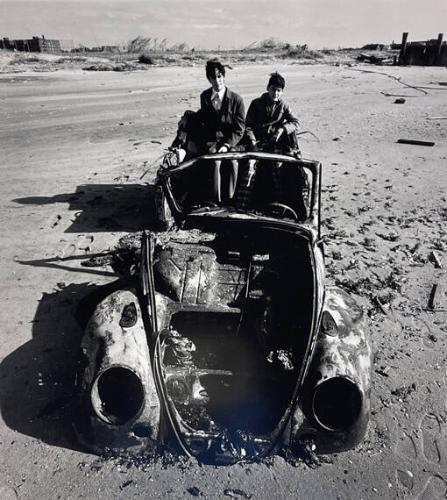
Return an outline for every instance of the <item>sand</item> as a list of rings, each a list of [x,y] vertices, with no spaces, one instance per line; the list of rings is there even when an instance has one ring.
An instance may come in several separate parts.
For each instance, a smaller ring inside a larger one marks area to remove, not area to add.
[[[164,147],[169,145],[182,111],[198,108],[198,94],[207,85],[202,68],[157,68],[129,73],[68,71],[0,74],[1,239],[1,286],[0,385],[1,419],[0,498],[187,498],[191,496],[251,498],[444,498],[447,492],[447,311],[445,270],[447,266],[447,90],[437,82],[447,81],[447,69],[279,64],[236,66],[227,75],[228,86],[242,95],[246,103],[263,92],[269,72],[279,70],[287,79],[285,97],[301,119],[302,127],[320,137],[304,136],[300,144],[306,156],[323,162],[322,230],[326,244],[328,280],[350,290],[365,308],[374,349],[371,425],[365,440],[357,449],[331,457],[314,470],[301,463],[294,466],[277,456],[269,464],[241,464],[229,467],[200,466],[191,459],[170,465],[165,462],[136,466],[117,460],[104,460],[85,452],[77,443],[72,428],[72,383],[82,331],[75,319],[77,303],[93,286],[116,279],[110,268],[87,268],[80,265],[85,258],[113,247],[121,235],[145,228],[150,219],[148,190]],[[425,94],[381,74],[366,73],[359,70],[384,72],[413,85],[428,87]],[[433,147],[398,144],[400,138],[434,141]],[[439,284],[434,312],[426,307],[434,283]],[[430,256],[433,250],[443,263],[438,269]],[[405,96],[405,104],[394,104],[396,96]]]

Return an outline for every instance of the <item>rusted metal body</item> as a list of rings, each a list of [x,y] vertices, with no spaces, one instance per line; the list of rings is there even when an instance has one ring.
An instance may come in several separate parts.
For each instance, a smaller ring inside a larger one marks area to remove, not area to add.
[[[82,398],[82,414],[76,425],[80,438],[93,450],[101,454],[105,449],[128,450],[131,454],[150,450],[157,446],[160,421],[160,401],[156,390],[148,344],[138,297],[131,290],[119,290],[108,296],[97,307],[87,326],[81,347],[83,355],[81,361],[83,369],[79,376],[79,382]]]
[[[372,355],[369,338],[365,330],[363,311],[347,293],[336,287],[327,287],[316,351],[313,359],[301,405],[294,414],[293,440],[298,443],[301,438],[311,436],[317,451],[322,453],[346,450],[352,448],[359,443],[365,434],[370,414],[370,378]]]
[[[163,194],[163,206],[168,208],[174,220],[174,228],[165,233],[142,235],[140,271],[134,276],[134,289],[115,292],[99,304],[89,323],[82,346],[86,361],[79,378],[85,417],[78,427],[85,443],[95,451],[108,449],[138,453],[166,444],[205,462],[226,464],[248,459],[258,459],[286,447],[298,452],[310,439],[320,453],[339,451],[354,446],[361,440],[366,430],[369,414],[371,348],[363,324],[362,311],[348,295],[338,288],[325,286],[324,261],[320,236],[320,195],[321,167],[318,163],[285,156],[260,153],[228,153],[192,160],[172,169],[159,171],[159,184]],[[204,205],[185,208],[184,181],[201,163],[216,159],[282,161],[288,168],[304,170],[310,181],[306,197],[306,217],[295,221],[293,209],[283,216],[271,210]],[[117,391],[106,392],[109,372]]]

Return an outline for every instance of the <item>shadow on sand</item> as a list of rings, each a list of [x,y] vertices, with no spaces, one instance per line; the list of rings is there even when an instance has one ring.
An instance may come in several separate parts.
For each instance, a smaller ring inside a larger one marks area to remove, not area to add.
[[[67,193],[50,196],[35,196],[13,199],[12,202],[28,205],[42,205],[62,203],[68,203],[70,211],[74,212],[72,223],[64,232],[69,233],[123,231],[138,231],[144,229],[150,229],[154,224],[154,186],[138,184],[89,184],[77,186],[75,193]]]
[[[0,409],[3,420],[11,429],[38,439],[48,444],[78,450],[83,448],[77,443],[72,424],[74,415],[79,411],[74,382],[80,357],[80,342],[87,322],[98,302],[111,293],[124,285],[121,279],[106,285],[99,286],[89,283],[65,285],[60,283],[55,291],[43,294],[32,322],[32,339],[7,356],[0,364]],[[150,185],[132,184],[108,185],[79,185],[75,193],[61,194],[48,197],[29,197],[12,200],[17,203],[35,205],[69,203],[69,209],[75,212],[75,218],[65,232],[92,232],[115,231],[137,232],[143,229],[150,229],[154,221],[153,200],[154,187]],[[49,267],[84,273],[114,277],[116,273],[103,269],[80,268],[75,261],[80,259],[84,260],[93,256],[85,254],[81,256],[59,257],[16,262],[37,267]]]
[[[51,445],[77,450],[82,450],[75,437],[72,425],[73,417],[78,409],[74,383],[79,360],[80,344],[84,328],[96,304],[107,295],[122,286],[121,279],[104,286],[97,286],[89,283],[72,284],[51,293],[44,293],[39,303],[33,322],[32,339],[7,356],[0,365],[0,401],[2,418],[9,427],[23,434],[31,436]]]

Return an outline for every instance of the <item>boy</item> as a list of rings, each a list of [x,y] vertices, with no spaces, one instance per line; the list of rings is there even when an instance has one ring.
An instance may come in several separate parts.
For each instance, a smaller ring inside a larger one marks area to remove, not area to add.
[[[297,149],[295,134],[299,127],[299,121],[292,113],[288,104],[281,99],[285,86],[285,79],[278,73],[276,72],[271,74],[267,87],[267,92],[252,101],[248,110],[246,119],[247,135],[250,145],[254,148],[260,147],[263,150],[271,152],[285,152],[289,149]]]
[[[200,94],[200,110],[196,113],[186,112],[179,124],[179,131],[172,147],[179,148],[177,153],[181,163],[187,154],[189,157],[207,153],[223,153],[227,152],[238,144],[245,132],[245,113],[243,99],[225,86],[225,68],[221,62],[215,59],[207,62],[206,67],[206,75],[211,87]],[[222,197],[228,200],[233,197],[237,178],[238,166],[236,161],[232,161],[227,186],[223,187],[221,181],[221,161],[214,161],[214,191],[215,201],[220,202]]]
[[[267,86],[267,91],[250,103],[246,119],[246,136],[248,144],[248,148],[254,151],[259,150],[271,153],[299,155],[296,133],[299,127],[299,122],[292,112],[288,104],[281,99],[285,86],[285,80],[278,72],[271,73]],[[269,200],[273,205],[284,204],[294,209],[299,219],[305,218],[305,208],[297,195],[295,187],[302,189],[300,185],[305,183],[305,179],[300,175],[286,167],[282,167],[282,162],[263,162],[258,169],[257,160],[249,160],[247,170],[242,173],[236,202],[236,206],[244,208],[252,204],[253,189],[250,187],[259,173],[257,184],[263,186],[265,189],[257,189],[258,204],[264,206]]]

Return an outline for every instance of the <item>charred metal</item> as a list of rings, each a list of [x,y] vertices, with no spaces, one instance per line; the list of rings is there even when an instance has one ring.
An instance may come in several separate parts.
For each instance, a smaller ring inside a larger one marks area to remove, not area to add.
[[[329,453],[353,447],[364,437],[369,416],[371,347],[364,327],[362,310],[346,293],[335,287],[325,286],[324,265],[320,239],[320,164],[281,156],[310,179],[310,195],[306,193],[306,220],[300,221],[275,214],[220,206],[191,207],[185,212],[177,198],[172,178],[177,172],[161,171],[160,182],[164,211],[170,206],[175,216],[175,229],[156,235],[144,233],[138,253],[140,261],[129,289],[118,290],[99,303],[88,324],[82,345],[86,363],[77,380],[83,411],[76,427],[83,442],[97,453],[106,449],[137,454],[167,446],[205,462],[225,464],[258,459],[287,447],[299,454],[305,449],[312,453]],[[251,156],[238,153],[238,160]],[[183,171],[189,167],[182,165],[177,170]]]

